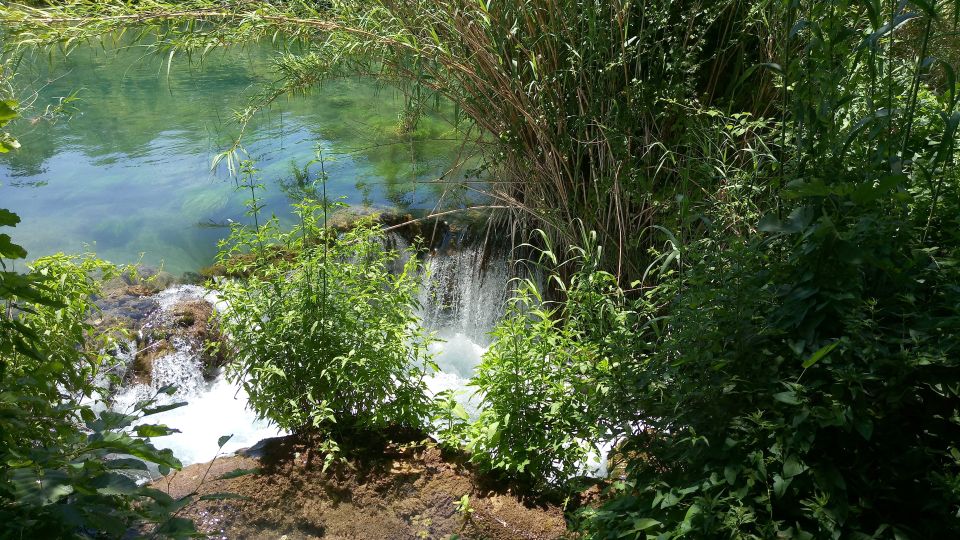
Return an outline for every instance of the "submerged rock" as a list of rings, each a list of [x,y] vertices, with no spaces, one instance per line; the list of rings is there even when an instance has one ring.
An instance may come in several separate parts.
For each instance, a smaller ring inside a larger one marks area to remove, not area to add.
[[[175,278],[169,273],[141,266],[135,274],[127,273],[104,282],[100,296],[93,300],[100,311],[92,317],[90,322],[98,329],[119,328],[135,332],[139,330],[148,317],[158,309],[158,304],[152,297],[175,282]]]

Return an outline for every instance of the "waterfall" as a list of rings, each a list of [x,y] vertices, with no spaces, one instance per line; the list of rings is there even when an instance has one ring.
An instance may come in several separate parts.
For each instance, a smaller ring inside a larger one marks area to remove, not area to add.
[[[222,449],[228,453],[254,445],[262,439],[282,435],[283,432],[257,416],[248,406],[248,395],[240,386],[227,380],[222,370],[215,371],[210,378],[205,378],[198,344],[182,338],[174,338],[171,342],[173,350],[153,360],[149,384],[129,383],[114,394],[112,409],[129,413],[137,402],[153,397],[162,386],[175,385],[178,391],[172,396],[161,395],[158,401],[161,405],[178,402],[187,402],[186,406],[147,417],[142,422],[152,424],[163,424],[180,431],[171,435],[155,438],[152,442],[159,448],[169,448],[185,465],[213,460],[217,453],[217,440],[222,435],[234,435]],[[168,321],[175,306],[186,301],[205,301],[217,306],[219,300],[213,292],[198,286],[182,285],[164,290],[153,298],[157,305],[156,311],[149,316],[140,334],[149,331],[151,327]]]
[[[508,287],[511,276],[509,262],[506,257],[495,257],[485,260],[483,246],[464,248],[440,255],[429,256],[424,265],[421,288],[422,317],[426,326],[448,336],[460,334],[479,344],[488,345],[490,340],[488,334],[503,314],[508,295]]]
[[[227,380],[222,370],[209,373],[201,359],[201,343],[180,336],[169,339],[169,349],[157,355],[150,366],[149,382],[138,382],[128,375],[125,384],[114,392],[111,405],[114,410],[128,413],[138,401],[154,397],[159,389],[167,385],[177,386],[177,392],[172,396],[160,395],[160,404],[187,402],[185,406],[148,417],[143,423],[164,424],[180,431],[172,435],[156,438],[153,443],[160,448],[170,448],[185,465],[212,460],[217,453],[217,439],[222,435],[234,435],[222,451],[229,452],[252,446],[262,439],[285,434],[248,409],[248,396],[241,386]],[[458,391],[458,398],[471,413],[476,413],[476,400],[471,398],[466,386],[489,343],[488,333],[502,313],[507,294],[509,264],[504,256],[484,262],[483,246],[472,246],[427,256],[421,276],[421,310],[419,314],[426,328],[436,334],[439,340],[429,346],[440,371],[427,376],[428,389],[433,395],[446,390]],[[174,325],[173,317],[177,307],[185,302],[207,302],[216,309],[222,308],[221,301],[213,291],[194,285],[177,285],[162,291],[153,297],[154,311],[144,319],[139,342],[126,344],[115,356],[131,370],[139,350],[158,345],[147,339],[153,329]],[[392,235],[385,240],[390,248],[403,250],[409,245],[402,237]],[[405,261],[398,261],[398,272]]]
[[[482,245],[467,245],[426,256],[421,276],[420,317],[425,327],[439,338],[428,347],[441,371],[429,375],[426,380],[429,392],[433,395],[451,390],[472,418],[478,414],[479,403],[468,383],[491,341],[489,334],[503,313],[510,296],[511,263],[506,256],[491,256]],[[200,343],[175,336],[170,341],[172,348],[152,361],[149,384],[129,382],[114,393],[112,409],[129,413],[137,402],[154,397],[161,386],[174,385],[179,389],[173,396],[161,395],[159,405],[185,401],[188,405],[145,418],[144,423],[167,425],[178,430],[175,434],[154,439],[158,448],[169,448],[185,465],[212,460],[217,454],[217,439],[222,435],[234,435],[222,450],[227,453],[253,446],[262,439],[286,434],[248,409],[248,396],[241,386],[227,380],[222,370],[210,374],[201,361]],[[221,310],[223,304],[213,291],[195,285],[177,285],[154,295],[155,311],[145,318],[140,340],[155,327],[171,324],[177,306],[187,302],[204,301]],[[585,473],[602,476],[606,474],[606,460],[612,441],[603,441],[599,454],[590,456],[584,464]],[[119,370],[130,369],[136,358],[138,344],[131,342],[123,345],[116,354]],[[402,250],[407,244],[401,237],[387,238],[389,247]]]
[[[425,258],[421,275],[420,296],[420,316],[426,328],[436,333],[439,341],[429,347],[441,371],[427,378],[428,389],[434,394],[444,391],[454,391],[457,399],[473,418],[478,414],[479,403],[468,383],[491,341],[489,333],[503,314],[509,291],[511,263],[505,253],[491,253],[483,242],[464,242],[465,234],[455,236],[447,235],[440,247]]]

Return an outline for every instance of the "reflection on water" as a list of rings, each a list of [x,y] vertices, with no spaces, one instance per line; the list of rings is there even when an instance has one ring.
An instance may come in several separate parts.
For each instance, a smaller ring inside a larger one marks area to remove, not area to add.
[[[34,257],[58,251],[77,252],[89,244],[102,258],[124,263],[139,260],[178,273],[208,265],[225,229],[210,225],[245,220],[243,203],[249,194],[236,192],[234,182],[224,170],[210,172],[211,157],[231,144],[239,129],[232,116],[270,75],[271,46],[259,45],[213,52],[201,65],[175,59],[169,73],[163,58],[147,55],[138,47],[114,48],[84,47],[66,57],[26,57],[18,69],[18,83],[40,89],[34,107],[14,128],[24,148],[0,157],[0,206],[19,212],[23,220],[13,235]],[[297,193],[291,165],[304,166],[320,147],[328,158],[329,192],[351,204],[394,206],[404,209],[433,207],[444,186],[423,184],[445,172],[456,160],[460,136],[443,109],[433,106],[411,134],[399,134],[403,95],[368,80],[358,79],[329,82],[309,96],[282,100],[254,121],[245,134],[244,147],[256,161],[265,185],[265,211],[289,219],[288,193]],[[55,121],[43,116],[45,107],[78,90],[77,112],[71,118]]]

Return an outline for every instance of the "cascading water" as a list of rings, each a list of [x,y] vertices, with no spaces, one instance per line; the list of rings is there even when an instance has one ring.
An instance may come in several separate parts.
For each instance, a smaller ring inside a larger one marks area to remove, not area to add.
[[[513,274],[509,260],[504,256],[488,257],[482,245],[451,250],[426,257],[421,278],[421,319],[428,329],[435,332],[439,340],[429,347],[440,370],[425,380],[432,395],[451,390],[472,418],[478,413],[478,401],[468,383],[490,342],[489,332],[503,315]],[[153,397],[160,388],[172,384],[179,389],[173,396],[160,395],[160,404],[186,401],[188,405],[149,417],[144,422],[162,424],[177,429],[179,433],[155,439],[154,444],[160,448],[169,448],[186,465],[208,461],[217,456],[218,438],[223,435],[233,435],[221,452],[229,453],[255,445],[259,440],[286,434],[265,420],[259,419],[248,407],[248,394],[235,382],[228,381],[222,369],[211,374],[202,361],[200,343],[176,336],[171,340],[172,350],[156,358],[152,363],[149,383],[129,383],[113,395],[114,410],[127,412],[139,401]],[[214,292],[197,286],[181,285],[169,288],[154,296],[157,311],[148,318],[141,333],[163,320],[167,323],[178,305],[188,302],[206,301],[218,310],[223,306]],[[595,476],[606,476],[606,459],[613,441],[602,441],[599,452],[589,457],[583,465],[584,473]],[[129,366],[134,362],[136,345],[131,342],[117,359]],[[400,237],[390,237],[391,247],[403,249],[405,241]]]
[[[472,249],[466,248],[428,257],[424,265],[424,277],[421,288],[422,317],[427,327],[435,329],[449,337],[460,335],[476,343],[486,345],[490,343],[488,333],[502,316],[508,295],[508,285],[512,275],[507,257],[493,257],[485,259],[484,248],[480,246]]]
[[[429,256],[424,264],[420,291],[421,317],[426,327],[435,331],[441,340],[430,347],[440,371],[428,379],[428,387],[434,394],[451,389],[471,416],[476,414],[478,405],[467,385],[490,342],[489,333],[502,315],[509,292],[510,264],[505,256],[485,258],[484,245],[476,245]]]
[[[217,455],[217,440],[222,435],[234,435],[222,450],[229,453],[255,444],[262,439],[285,434],[248,410],[248,395],[238,384],[229,382],[221,369],[205,379],[199,344],[183,338],[170,339],[173,349],[153,360],[148,383],[128,383],[113,395],[113,409],[120,411],[130,410],[138,401],[154,396],[158,389],[166,385],[175,385],[179,390],[172,396],[161,395],[161,404],[185,401],[188,405],[146,418],[145,423],[164,424],[181,432],[153,440],[157,447],[171,449],[185,465],[212,460]],[[424,324],[441,339],[429,347],[440,370],[427,378],[428,389],[434,394],[453,389],[469,413],[476,413],[476,404],[466,386],[489,343],[488,333],[501,315],[508,294],[509,264],[505,258],[496,258],[482,265],[482,246],[427,257],[421,279],[421,316]],[[205,301],[216,308],[220,301],[214,292],[194,285],[179,285],[165,290],[153,297],[157,310],[147,321],[141,333],[149,330],[152,322],[169,319],[177,306],[187,302]],[[390,237],[393,247],[403,249],[405,241],[400,237]],[[125,360],[130,366],[134,355],[127,352]]]
[[[153,397],[159,388],[173,384],[178,390],[173,396],[160,395],[160,404],[187,402],[185,406],[148,417],[146,423],[166,425],[180,432],[153,440],[157,448],[169,448],[185,465],[212,460],[217,454],[217,442],[220,435],[234,435],[224,447],[222,452],[232,452],[255,444],[262,439],[285,434],[258,417],[248,407],[248,396],[242,388],[227,380],[222,370],[216,372],[210,381],[205,378],[197,343],[181,338],[174,338],[172,342],[173,350],[156,358],[152,365],[149,384],[131,384],[124,387],[113,397],[113,409],[128,412],[138,401]],[[187,285],[169,288],[154,297],[159,309],[151,318],[156,320],[168,317],[175,306],[187,301],[206,301],[216,306],[218,300],[213,292],[201,287]]]

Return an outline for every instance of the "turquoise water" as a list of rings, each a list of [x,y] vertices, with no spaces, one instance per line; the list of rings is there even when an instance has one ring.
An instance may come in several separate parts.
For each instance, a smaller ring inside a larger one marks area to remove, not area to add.
[[[20,99],[33,104],[20,122],[11,126],[22,144],[21,150],[0,156],[0,206],[17,212],[23,221],[13,232],[14,240],[27,248],[31,258],[60,251],[79,252],[88,249],[115,263],[142,262],[177,274],[210,264],[229,220],[246,221],[244,202],[250,194],[236,191],[236,181],[223,166],[211,170],[212,157],[229,147],[240,130],[233,116],[270,77],[271,58],[278,53],[268,44],[214,51],[200,63],[176,57],[169,72],[164,58],[147,53],[140,47],[83,47],[66,56],[26,56],[16,70],[18,86],[38,90]],[[457,175],[447,175],[445,184],[430,183],[456,163],[462,136],[449,119],[449,111],[431,102],[413,132],[403,133],[400,127],[405,101],[401,93],[361,78],[328,83],[307,96],[279,100],[248,127],[242,143],[260,171],[265,211],[289,220],[289,203],[298,196],[289,189],[292,165],[305,165],[321,149],[327,161],[328,193],[351,204],[407,210],[431,208],[441,199],[448,205],[460,195],[443,191]],[[79,99],[69,104],[66,116],[47,109],[75,91]]]

